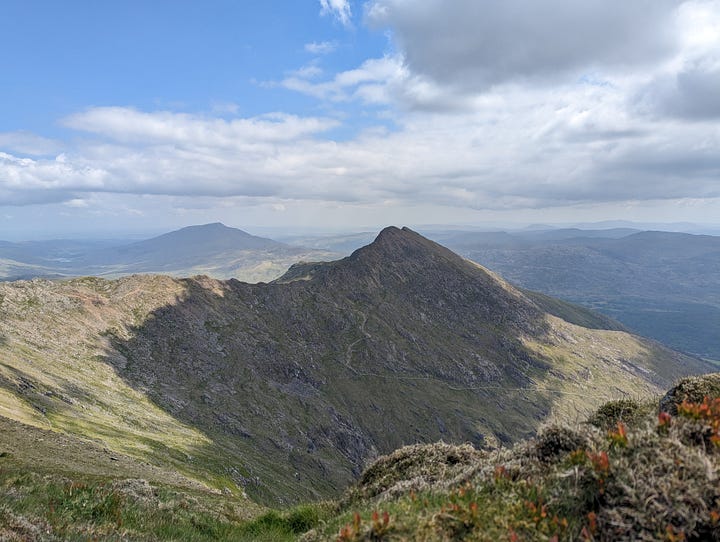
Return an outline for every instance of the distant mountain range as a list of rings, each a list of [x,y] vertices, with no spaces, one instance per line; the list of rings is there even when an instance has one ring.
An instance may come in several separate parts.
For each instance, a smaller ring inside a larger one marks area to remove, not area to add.
[[[136,275],[112,281],[90,277],[61,281],[38,280],[0,283],[0,416],[41,429],[50,429],[38,444],[50,457],[57,438],[92,439],[92,466],[102,463],[102,449],[141,473],[147,464],[183,473],[177,484],[197,484],[274,503],[337,495],[372,458],[408,443],[438,441],[492,445],[510,443],[531,435],[548,419],[576,419],[607,400],[657,394],[681,375],[710,371],[710,365],[623,331],[621,326],[590,311],[541,295],[520,291],[492,273],[412,231],[393,227],[383,230],[371,244],[338,261],[296,264],[272,284],[251,284],[200,277],[181,280],[159,275]],[[22,460],[19,439],[0,440],[1,447]],[[77,445],[77,461],[65,469],[82,468],[82,447]],[[187,232],[170,236],[170,243],[188,242]],[[147,253],[140,246],[133,257]]]
[[[75,276],[100,276],[113,277],[135,273],[160,273],[175,276],[209,275],[219,278],[236,278],[249,282],[268,281],[278,277],[291,265],[301,260],[325,260],[337,257],[337,253],[289,245],[268,239],[251,235],[241,230],[216,223],[183,228],[151,239],[127,244],[108,241],[53,241],[18,243],[0,242],[0,279],[9,280],[38,277],[53,278]]]
[[[496,271],[515,284],[583,305],[613,317],[638,333],[655,339],[674,348],[720,361],[720,237],[667,232],[638,232],[617,236],[618,230],[611,230],[612,236],[589,235],[582,231],[576,236],[562,237],[566,232],[548,232],[541,237],[511,235],[509,240],[499,241],[480,236],[464,235],[444,239],[445,244],[459,253]]]
[[[715,360],[720,360],[720,237],[668,232],[641,231],[628,227],[593,230],[575,228],[547,229],[539,225],[522,231],[481,232],[445,229],[425,232],[428,237],[497,272],[518,286],[570,301],[606,314],[638,333],[655,339],[673,348]],[[159,273],[179,277],[203,274],[219,279],[236,278],[246,282],[273,281],[298,261],[327,261],[349,253],[373,240],[376,235],[371,232],[326,236],[294,236],[280,242],[256,236],[217,223],[184,228],[149,240],[130,243],[114,241],[50,241],[19,243],[0,242],[0,281],[36,277],[57,278],[88,275],[115,277],[136,273]]]

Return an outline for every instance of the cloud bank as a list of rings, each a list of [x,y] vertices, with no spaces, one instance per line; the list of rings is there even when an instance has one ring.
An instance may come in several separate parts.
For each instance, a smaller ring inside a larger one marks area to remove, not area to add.
[[[720,198],[720,1],[640,0],[617,2],[554,0],[429,0],[421,3],[404,0],[373,0],[365,5],[364,21],[377,30],[389,29],[392,41],[389,53],[323,79],[321,70],[298,70],[279,83],[285,89],[312,97],[329,112],[326,116],[305,116],[281,112],[252,117],[219,118],[166,111],[142,111],[128,107],[98,107],[79,112],[62,121],[80,136],[60,150],[65,153],[50,159],[22,149],[20,136],[0,135],[0,203],[10,205],[79,200],[90,193],[149,194],[194,198],[250,197],[278,206],[287,201],[337,202],[361,205],[384,205],[391,202],[422,206],[430,203],[466,209],[524,209],[646,201]],[[321,0],[321,11],[348,26],[351,22],[350,4],[341,0]],[[354,115],[362,115],[366,128],[350,138],[337,138],[334,131],[352,125]],[[315,55],[330,51],[332,44],[310,43],[305,49]],[[25,143],[44,143],[24,135]]]

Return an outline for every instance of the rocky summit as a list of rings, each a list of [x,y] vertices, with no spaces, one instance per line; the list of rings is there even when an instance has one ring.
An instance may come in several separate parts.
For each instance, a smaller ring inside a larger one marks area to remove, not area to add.
[[[0,284],[0,415],[28,425],[93,441],[112,453],[182,473],[183,478],[269,503],[335,496],[372,460],[403,445],[444,441],[485,447],[511,443],[532,435],[546,420],[577,420],[607,400],[657,394],[681,375],[709,371],[707,364],[630,334],[606,318],[553,299],[518,290],[480,266],[406,228],[385,228],[374,242],[340,261],[296,264],[271,284],[250,284],[199,277],[184,279],[148,275],[109,280],[86,278],[63,281],[34,280]]]

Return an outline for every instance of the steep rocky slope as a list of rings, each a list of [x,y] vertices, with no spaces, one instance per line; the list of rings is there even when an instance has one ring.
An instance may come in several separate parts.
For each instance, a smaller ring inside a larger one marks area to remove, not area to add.
[[[212,487],[245,493],[269,503],[337,494],[375,456],[414,442],[508,443],[533,434],[541,422],[551,418],[577,419],[607,399],[655,394],[680,375],[708,371],[707,365],[616,329],[591,314],[523,294],[482,268],[407,229],[387,228],[368,246],[337,262],[296,265],[274,283],[256,285],[198,277],[180,280],[163,277],[134,276],[115,281],[81,279],[64,282],[37,281],[0,284],[0,414],[33,425],[97,439],[110,449],[159,465],[169,466]]]

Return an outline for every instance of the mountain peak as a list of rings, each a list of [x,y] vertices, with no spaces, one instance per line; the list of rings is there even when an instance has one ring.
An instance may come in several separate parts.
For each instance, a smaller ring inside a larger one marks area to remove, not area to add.
[[[392,225],[384,228],[379,232],[378,237],[387,235],[400,234],[403,232],[411,232],[413,231],[405,226],[404,225],[401,229],[396,226]]]
[[[404,239],[409,240],[413,238],[424,238],[416,232],[405,226],[399,228],[396,226],[387,226],[379,232],[375,240],[375,242],[391,239],[399,240],[400,239]]]
[[[435,259],[439,258],[457,263],[465,262],[462,258],[448,249],[428,239],[407,227],[399,228],[395,226],[390,226],[383,229],[372,243],[355,251],[351,256],[350,260],[372,260],[379,259],[387,265],[392,262],[405,263],[415,260]]]
[[[220,222],[216,222],[212,223],[202,224],[187,226],[174,231],[177,232],[204,231],[208,232],[211,231],[215,231],[236,230],[246,234],[248,232],[245,232],[236,228],[231,228]]]
[[[350,256],[335,262],[322,262],[300,263],[292,266],[285,275],[279,278],[276,282],[289,282],[301,279],[306,280],[312,277],[325,277],[339,273],[350,273],[354,276],[384,276],[383,281],[388,280],[392,269],[392,275],[399,276],[415,275],[419,277],[448,272],[452,269],[473,275],[477,274],[479,269],[448,249],[426,238],[407,227],[390,226],[382,229],[373,242],[354,251]]]

